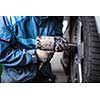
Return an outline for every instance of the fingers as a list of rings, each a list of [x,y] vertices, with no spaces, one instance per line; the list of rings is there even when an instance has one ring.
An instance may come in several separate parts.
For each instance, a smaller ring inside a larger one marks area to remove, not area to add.
[[[67,42],[66,38],[62,37],[61,36],[61,40],[65,43]]]
[[[55,51],[58,52],[62,51],[62,46],[59,44],[57,44],[55,48]]]
[[[55,50],[56,52],[60,52],[66,49],[65,43],[61,42],[60,42],[56,44]]]
[[[41,50],[37,50],[37,53],[39,61],[46,62],[46,61],[50,61],[54,54],[54,52],[52,51],[47,51]]]
[[[41,38],[39,36],[38,38],[37,36],[36,41],[41,42]]]
[[[67,40],[63,37],[55,37],[56,41],[55,46],[55,51],[57,52],[61,52],[67,48],[67,47],[66,43],[67,45]]]
[[[56,53],[57,52],[60,52],[64,50],[65,50],[65,45],[61,44],[57,44],[55,48]]]

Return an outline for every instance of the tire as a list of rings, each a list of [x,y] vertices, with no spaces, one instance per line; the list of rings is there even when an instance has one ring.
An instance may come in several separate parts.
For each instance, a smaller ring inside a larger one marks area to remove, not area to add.
[[[83,27],[84,43],[84,54],[83,69],[83,82],[91,82],[89,83],[94,82],[100,82],[100,38],[98,32],[97,34],[97,29],[94,17],[82,17]]]
[[[100,82],[100,38],[98,32],[97,34],[97,29],[95,19],[93,16],[83,16],[85,17],[80,17],[81,19],[82,24],[81,31],[81,42],[84,42],[84,57],[85,58],[81,59],[81,66],[82,78],[82,82],[85,83],[93,83],[93,82],[95,83]],[[75,52],[74,54],[71,50],[70,55],[70,66],[69,64],[70,68],[70,82],[81,82],[77,79],[79,78],[78,74],[79,75],[78,69],[75,63],[74,64],[75,60]],[[75,17],[72,17],[71,19],[71,23],[74,23],[74,25],[70,24],[70,31],[71,29],[70,34],[71,42],[76,42],[73,40],[73,36],[76,34],[73,35],[77,29],[76,25],[77,23],[77,19],[79,18]]]

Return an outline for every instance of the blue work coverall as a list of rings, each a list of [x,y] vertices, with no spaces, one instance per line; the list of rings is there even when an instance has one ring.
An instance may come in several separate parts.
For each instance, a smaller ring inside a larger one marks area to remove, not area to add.
[[[39,36],[62,36],[62,25],[63,17],[57,16],[53,17],[55,16],[0,16],[0,63],[4,64],[3,65],[3,69],[1,77],[1,82],[11,83],[11,82],[15,83],[24,82],[29,82],[33,81],[34,83],[34,80],[37,74],[38,68],[39,65],[38,65],[36,53],[37,47],[36,37]],[[43,75],[47,77],[47,78],[51,78],[53,74],[52,72],[50,63],[46,63],[43,68],[42,71]],[[33,51],[33,55],[32,56],[31,51]]]

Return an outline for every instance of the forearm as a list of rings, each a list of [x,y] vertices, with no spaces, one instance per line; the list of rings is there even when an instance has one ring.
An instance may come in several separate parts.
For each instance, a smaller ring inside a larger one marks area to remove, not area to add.
[[[17,66],[18,67],[26,65],[30,63],[36,63],[37,62],[37,58],[35,52],[33,53],[35,54],[31,54],[29,51],[23,50],[12,50],[14,49],[10,50],[12,49],[9,50],[9,49],[5,52],[1,54],[3,55],[0,55],[0,63],[4,64],[5,66],[12,67]]]

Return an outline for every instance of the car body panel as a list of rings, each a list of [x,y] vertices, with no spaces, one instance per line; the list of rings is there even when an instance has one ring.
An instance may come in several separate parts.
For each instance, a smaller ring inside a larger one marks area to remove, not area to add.
[[[100,16],[94,16],[95,18],[97,29],[97,30],[100,35]]]

